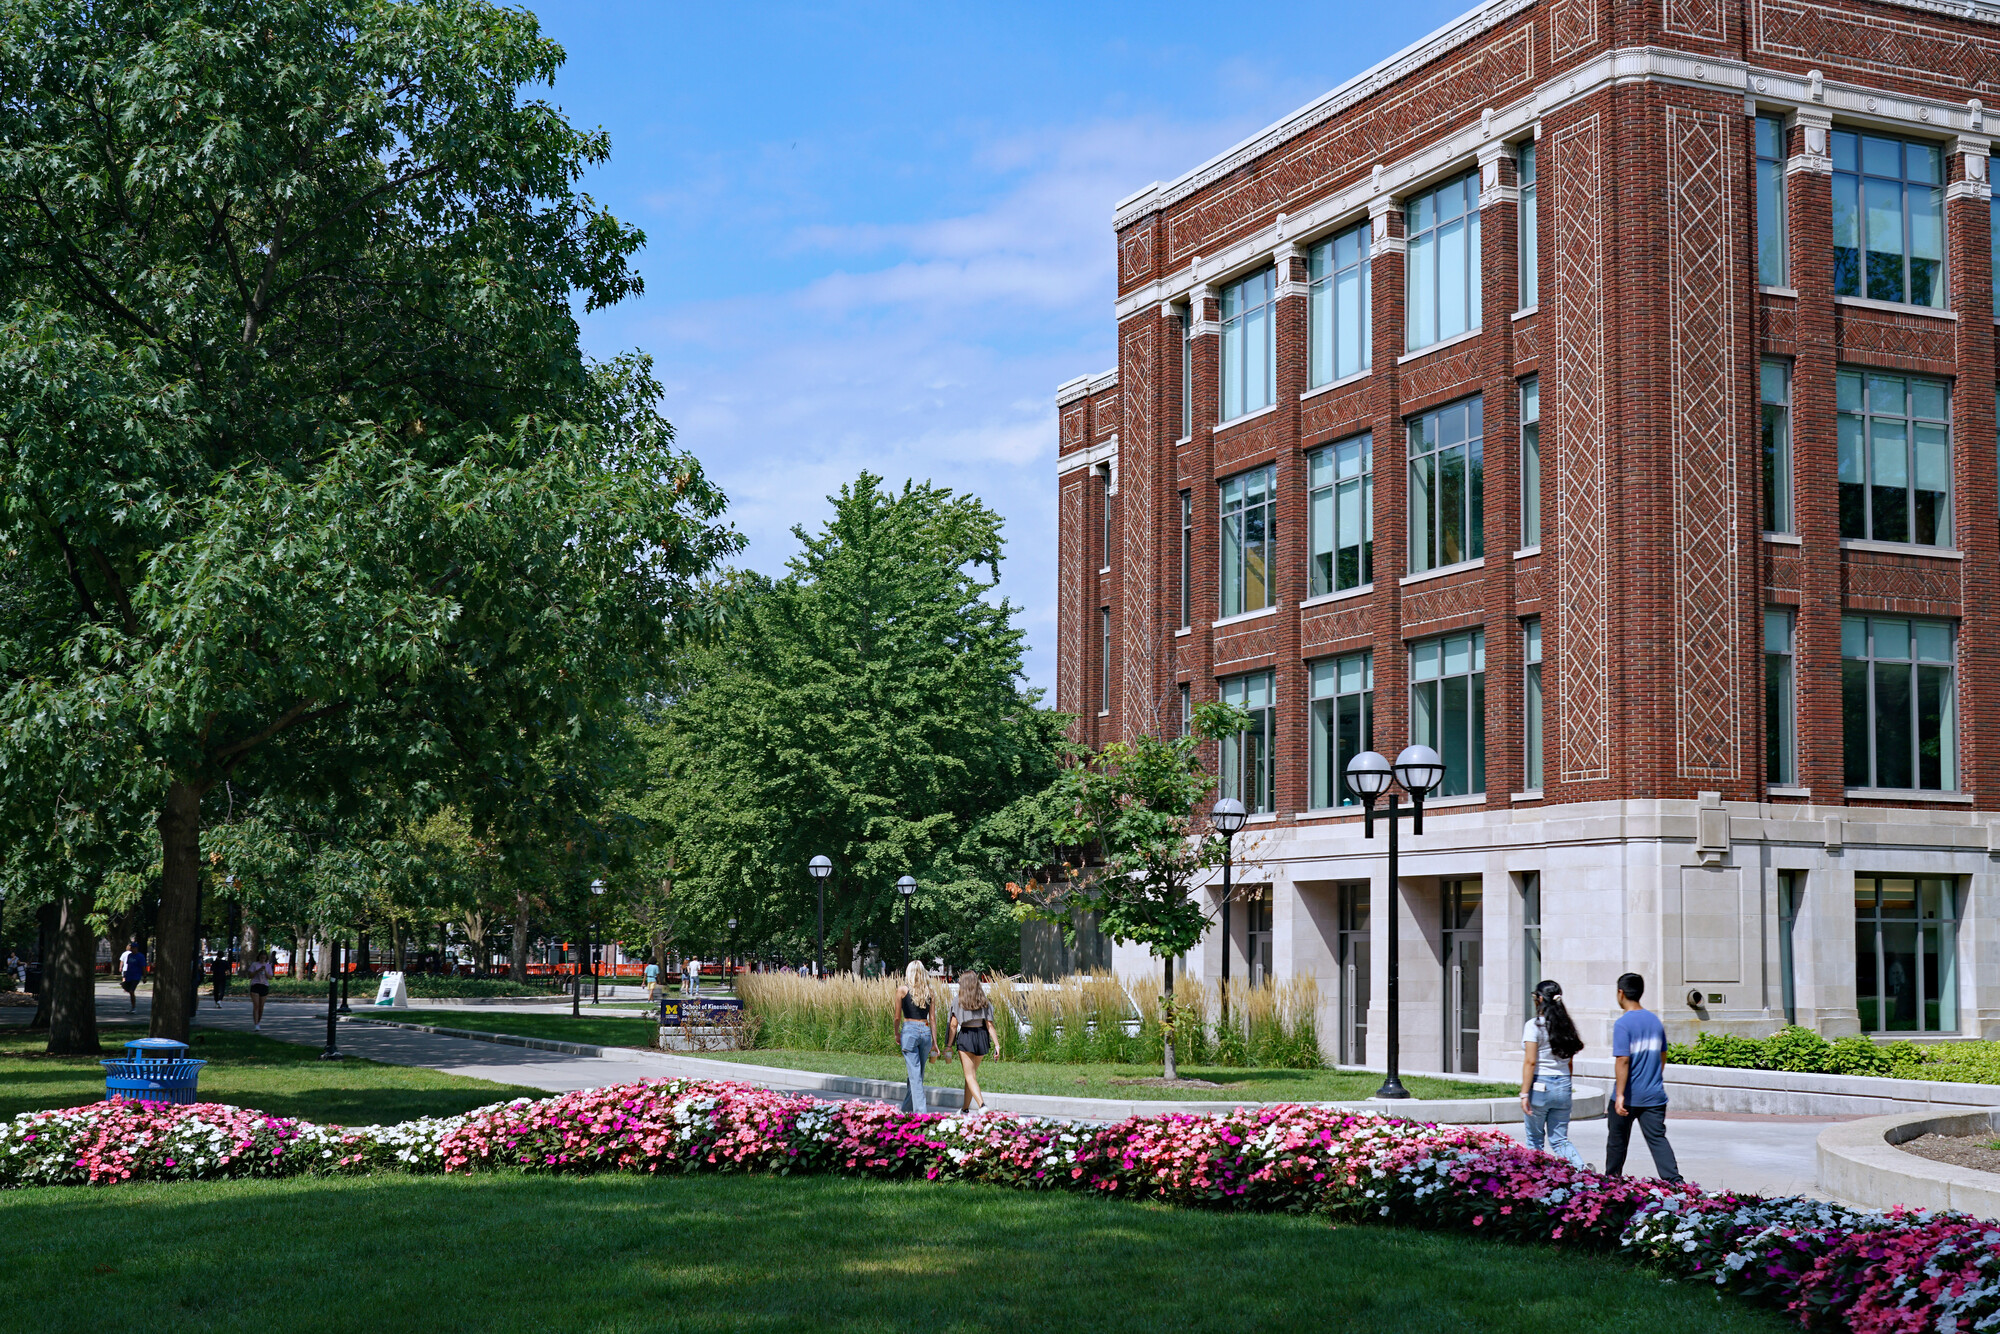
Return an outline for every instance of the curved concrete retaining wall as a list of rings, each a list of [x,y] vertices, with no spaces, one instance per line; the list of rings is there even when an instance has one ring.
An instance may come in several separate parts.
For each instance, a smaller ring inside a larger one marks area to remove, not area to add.
[[[1928,1209],[1953,1209],[1983,1218],[2000,1219],[2000,1175],[1929,1160],[1895,1147],[1926,1134],[1965,1135],[2000,1130],[2000,1111],[1981,1111],[1947,1115],[1914,1115],[1875,1117],[1827,1127],[1818,1137],[1816,1148],[1816,1180],[1821,1190],[1853,1203],[1878,1208],[1902,1205]]]
[[[2000,1085],[1992,1085],[1678,1065],[1666,1066],[1666,1085],[1671,1105],[1675,1110],[1746,1114],[1814,1116],[1878,1116],[1895,1113],[1940,1113],[2000,1110]],[[1577,1074],[1607,1081],[1614,1079],[1614,1062],[1607,1058],[1578,1058]]]

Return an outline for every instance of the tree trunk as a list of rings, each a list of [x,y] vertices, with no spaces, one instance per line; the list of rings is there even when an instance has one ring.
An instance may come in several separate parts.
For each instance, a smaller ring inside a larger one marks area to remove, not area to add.
[[[371,958],[368,931],[362,930],[358,934],[356,971],[361,974],[368,974],[372,972]]]
[[[853,936],[851,930],[844,930],[837,944],[836,953],[837,971],[844,974],[853,971],[855,953]]]
[[[162,846],[162,876],[156,952],[151,960],[154,977],[151,1008],[150,1034],[187,1042],[191,1012],[198,983],[194,970],[199,904],[200,793],[194,788],[177,780],[170,784],[156,823]]]
[[[36,917],[38,930],[37,951],[34,974],[34,987],[37,1005],[29,1025],[30,1031],[47,1031],[51,1025],[51,964],[59,922],[59,906],[55,901],[38,906]]]
[[[513,926],[509,970],[510,979],[515,983],[523,985],[527,984],[528,900],[524,891],[516,894],[516,918]]]
[[[52,959],[44,967],[45,988],[49,998],[50,1030],[47,1052],[52,1055],[95,1055],[100,1049],[95,1010],[95,959],[97,939],[87,920],[94,903],[93,893],[82,892],[63,897],[58,903],[58,919]]]
[[[1173,1022],[1175,1018],[1173,1006],[1173,958],[1167,957],[1164,961],[1164,1010],[1167,1021],[1164,1034],[1164,1077],[1169,1080],[1178,1079],[1177,1063],[1173,1040]]]

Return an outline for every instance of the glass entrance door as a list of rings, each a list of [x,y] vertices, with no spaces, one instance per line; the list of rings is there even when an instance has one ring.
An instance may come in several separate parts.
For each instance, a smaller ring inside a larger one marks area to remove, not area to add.
[[[1367,1018],[1370,990],[1370,885],[1366,882],[1348,882],[1337,886],[1338,902],[1337,954],[1339,973],[1338,1060],[1344,1064],[1364,1064],[1367,1059]]]
[[[1246,906],[1246,950],[1249,964],[1250,984],[1252,988],[1259,988],[1272,981],[1272,918],[1273,909],[1271,893],[1267,888],[1259,897],[1249,900]]]
[[[1475,1073],[1478,1068],[1479,1019],[1482,991],[1482,882],[1477,878],[1441,882],[1441,911],[1444,970],[1444,1070],[1456,1073]]]

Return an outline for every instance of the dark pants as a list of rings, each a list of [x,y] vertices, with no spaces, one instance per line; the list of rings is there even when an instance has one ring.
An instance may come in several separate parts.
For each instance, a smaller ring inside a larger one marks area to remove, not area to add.
[[[1633,1124],[1638,1124],[1652,1157],[1657,1175],[1666,1181],[1677,1182],[1682,1180],[1674,1153],[1666,1137],[1665,1123],[1666,1105],[1639,1107],[1628,1106],[1626,1115],[1620,1116],[1614,1104],[1607,1112],[1608,1126],[1605,1173],[1610,1176],[1622,1176]]]

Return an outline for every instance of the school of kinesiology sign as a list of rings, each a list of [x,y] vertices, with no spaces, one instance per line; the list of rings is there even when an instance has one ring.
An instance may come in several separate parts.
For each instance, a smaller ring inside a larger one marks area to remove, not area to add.
[[[543,739],[645,690],[703,576],[736,540],[716,522],[724,502],[655,411],[659,388],[642,356],[595,364],[580,351],[572,301],[594,309],[639,290],[630,261],[644,240],[573,188],[609,146],[532,95],[564,58],[527,14],[475,0],[275,0],[236,9],[188,0],[16,0],[0,14],[0,552],[10,576],[0,586],[0,882],[27,887],[145,832],[161,870],[154,1033],[184,1036],[206,798],[239,775],[263,792],[337,793],[367,781],[422,803],[463,784],[504,781]]]

